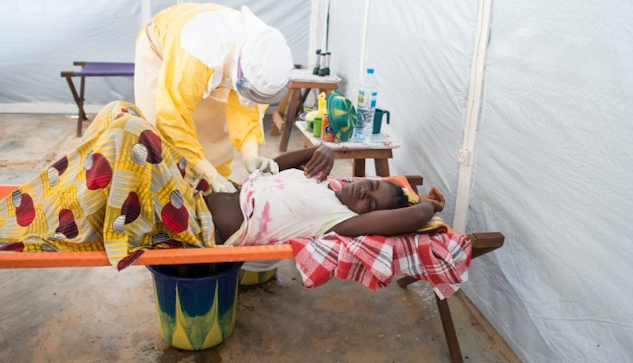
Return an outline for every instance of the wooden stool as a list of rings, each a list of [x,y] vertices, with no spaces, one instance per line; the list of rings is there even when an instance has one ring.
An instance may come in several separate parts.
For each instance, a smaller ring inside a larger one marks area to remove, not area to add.
[[[302,140],[305,147],[312,147],[323,143],[330,147],[333,151],[335,159],[353,159],[353,176],[358,177],[365,177],[365,159],[374,159],[376,175],[384,177],[390,175],[388,160],[393,157],[392,150],[399,147],[399,143],[390,139],[388,135],[380,134],[379,137],[381,141],[374,144],[361,144],[349,142],[325,142],[314,136],[313,133],[307,130],[307,123],[299,120],[296,125],[302,133]]]
[[[317,89],[321,92],[329,92],[338,88],[338,83],[341,79],[334,75],[322,77],[318,76],[312,74],[311,70],[303,69],[294,69],[291,74],[288,92],[284,99],[280,102],[277,110],[273,112],[273,125],[271,131],[271,135],[276,136],[281,130],[281,139],[279,145],[279,151],[286,151],[293,124],[300,112],[307,96],[312,89]],[[304,89],[303,95],[300,91]]]

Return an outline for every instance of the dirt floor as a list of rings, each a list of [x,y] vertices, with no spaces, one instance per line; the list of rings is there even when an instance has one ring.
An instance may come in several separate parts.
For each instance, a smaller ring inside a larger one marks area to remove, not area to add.
[[[449,356],[433,294],[426,284],[416,283],[404,289],[395,284],[374,292],[354,282],[335,280],[313,290],[305,289],[292,260],[288,260],[279,270],[275,279],[261,285],[240,287],[237,308],[237,321],[233,334],[219,346],[195,352],[176,349],[164,341],[160,334],[151,274],[145,267],[134,266],[120,272],[108,267],[49,269],[0,269],[0,362],[450,362]],[[79,142],[75,134],[76,120],[66,115],[5,115],[0,116],[0,184],[19,184],[29,179]],[[462,293],[458,292],[449,302],[465,362],[520,362],[507,345]],[[279,137],[272,137],[267,134],[267,143],[261,154],[276,156]],[[351,175],[351,164],[345,160],[336,160],[335,175]],[[301,147],[296,129],[291,138],[290,149]]]

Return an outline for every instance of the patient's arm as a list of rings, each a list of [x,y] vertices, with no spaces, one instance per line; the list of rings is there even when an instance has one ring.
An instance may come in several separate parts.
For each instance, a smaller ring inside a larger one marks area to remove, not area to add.
[[[324,145],[320,145],[316,147],[302,149],[285,153],[278,156],[273,160],[279,165],[279,171],[294,168],[299,168],[304,164],[304,174],[308,177],[312,177],[322,171],[322,174],[317,181],[320,182],[326,179],[332,169],[334,161],[332,149]]]
[[[358,215],[336,225],[331,230],[342,236],[354,237],[364,235],[374,235],[391,236],[408,233],[413,233],[428,223],[436,212],[441,212],[445,205],[445,200],[441,192],[433,186],[427,195],[422,195],[419,203],[408,207],[396,209],[374,211]]]
[[[351,237],[366,235],[374,235],[391,236],[415,232],[431,220],[435,212],[433,204],[426,200],[422,200],[417,204],[404,208],[388,210],[380,210],[358,215],[338,224],[327,232],[333,231],[340,235]]]

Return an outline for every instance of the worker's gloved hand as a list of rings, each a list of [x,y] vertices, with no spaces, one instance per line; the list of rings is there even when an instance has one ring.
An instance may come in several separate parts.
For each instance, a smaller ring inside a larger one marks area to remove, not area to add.
[[[246,170],[250,173],[254,172],[256,170],[260,170],[263,172],[268,172],[272,174],[277,174],[279,171],[279,167],[277,163],[273,160],[268,158],[256,156],[252,156],[245,159],[244,162]]]
[[[256,170],[260,170],[263,172],[269,172],[272,174],[277,174],[279,171],[279,167],[275,161],[269,158],[262,157],[258,156],[258,146],[255,140],[251,140],[244,142],[240,150],[241,152],[245,167],[249,174]]]
[[[236,192],[237,190],[235,186],[227,179],[218,173],[217,169],[207,160],[203,159],[193,168],[194,172],[205,177],[209,182],[210,185],[213,192]]]
[[[228,192],[226,193],[236,192],[237,190],[233,184],[227,179],[222,176],[223,175],[218,174],[214,179],[214,180],[210,182],[211,189],[215,192]]]

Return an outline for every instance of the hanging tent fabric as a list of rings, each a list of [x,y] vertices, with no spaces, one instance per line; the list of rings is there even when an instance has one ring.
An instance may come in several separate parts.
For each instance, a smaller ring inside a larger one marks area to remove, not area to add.
[[[633,212],[633,193],[628,185],[632,179],[633,107],[633,26],[630,21],[633,5],[625,2],[534,1],[483,1],[475,2],[371,1],[365,65],[374,68],[379,86],[378,107],[390,110],[393,122],[384,129],[405,145],[395,152],[392,169],[396,174],[422,170],[429,185],[436,185],[449,194],[448,215],[457,212],[460,188],[468,188],[464,225],[466,232],[483,228],[507,232],[506,247],[475,262],[472,279],[464,290],[524,362],[626,362],[632,358],[633,312],[628,295],[633,284],[627,276],[633,273],[633,246],[628,238],[633,232],[629,219]],[[330,33],[331,69],[347,81],[342,91],[352,99],[358,87],[365,1],[330,1]],[[472,181],[459,177],[465,161],[472,163]],[[473,131],[472,150],[467,149],[464,136]],[[481,94],[472,94],[471,82],[480,82]],[[480,37],[484,27],[489,27],[489,37]],[[488,22],[480,21],[487,8]]]

